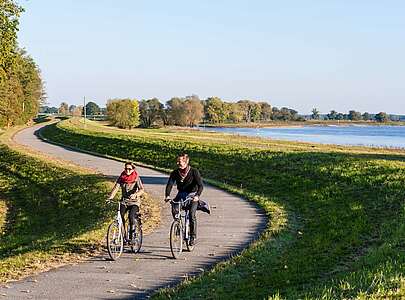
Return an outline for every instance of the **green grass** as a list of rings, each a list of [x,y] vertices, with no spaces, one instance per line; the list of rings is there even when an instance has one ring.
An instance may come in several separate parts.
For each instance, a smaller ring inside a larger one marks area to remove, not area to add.
[[[62,162],[44,158],[37,154],[24,155],[19,151],[11,149],[7,144],[13,145],[7,138],[3,137],[0,146],[0,283],[16,279],[63,264],[84,259],[90,255],[97,253],[104,244],[104,239],[107,225],[115,213],[115,207],[105,204],[106,195],[112,187],[112,183],[103,177]],[[145,225],[148,229],[152,227],[151,220],[156,221],[155,210],[151,209],[153,216]],[[153,201],[147,196],[147,203]]]
[[[185,149],[191,156],[192,164],[200,169],[204,177],[212,180],[226,188],[259,203],[269,215],[268,228],[260,239],[240,255],[227,262],[218,264],[214,269],[173,289],[162,290],[154,298],[195,299],[379,299],[405,297],[405,151],[367,149],[359,147],[345,147],[263,140],[254,138],[236,137],[215,133],[168,129],[156,130],[117,130],[89,122],[85,130],[77,120],[73,119],[49,127],[43,132],[47,137],[59,142],[113,156],[128,158],[162,168],[174,168],[175,155]]]

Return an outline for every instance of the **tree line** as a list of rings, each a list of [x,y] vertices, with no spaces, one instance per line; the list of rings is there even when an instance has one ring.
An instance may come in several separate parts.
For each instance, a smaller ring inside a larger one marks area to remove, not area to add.
[[[223,101],[218,97],[210,97],[204,100],[195,95],[184,97],[173,97],[163,105],[158,98],[145,99],[138,101],[134,99],[112,99],[108,100],[106,108],[100,108],[95,102],[88,102],[85,107],[86,115],[90,116],[99,115],[106,115],[110,121],[112,125],[123,128],[142,127],[146,128],[172,125],[183,126],[195,126],[201,123],[211,124],[253,122],[286,121],[306,121],[308,117],[300,116],[296,110],[285,107],[280,108],[274,107],[266,102],[257,102],[250,100],[241,100],[237,102],[227,102]],[[341,113],[334,110],[325,115],[321,115],[315,107],[308,119],[320,120],[343,120],[358,121],[362,120],[369,121],[385,122],[393,119],[393,117],[383,112],[377,114],[361,113],[351,109],[347,114]],[[68,105],[65,101],[57,108],[42,107],[42,110],[48,112],[55,112],[65,115],[80,116],[84,114],[84,110],[83,106]]]
[[[17,36],[20,15],[24,9],[14,1],[10,0],[0,0],[0,127],[9,127],[14,125],[26,123],[37,115],[39,108],[45,97],[40,71],[33,59],[28,55],[26,51],[18,47]]]
[[[338,120],[361,121],[373,121],[380,122],[395,121],[399,121],[398,117],[394,116],[395,115],[390,115],[385,112],[380,112],[377,114],[371,114],[367,112],[362,113],[354,110],[350,110],[347,114],[335,111],[336,110],[332,110],[327,114],[323,116],[322,115],[322,119],[327,120]],[[313,108],[311,118],[315,120],[321,119],[321,116],[316,108]]]

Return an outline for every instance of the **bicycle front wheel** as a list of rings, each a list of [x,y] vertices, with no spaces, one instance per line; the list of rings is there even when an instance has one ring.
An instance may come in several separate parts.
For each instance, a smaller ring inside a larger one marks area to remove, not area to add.
[[[124,244],[123,237],[123,232],[120,230],[118,222],[114,221],[109,226],[107,232],[107,248],[109,256],[111,260],[115,260],[119,258],[121,255],[123,251]]]
[[[143,237],[143,233],[141,223],[139,219],[136,219],[135,230],[134,234],[133,232],[133,237],[131,241],[130,240],[131,246],[131,248],[132,252],[137,253],[140,251],[142,244]]]
[[[170,235],[170,247],[173,258],[177,258],[181,255],[183,248],[183,231],[181,222],[178,220],[174,220],[171,226]]]

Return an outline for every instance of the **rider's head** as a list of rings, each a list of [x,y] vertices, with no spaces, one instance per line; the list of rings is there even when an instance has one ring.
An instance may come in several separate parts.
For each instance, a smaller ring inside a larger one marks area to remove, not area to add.
[[[177,160],[176,162],[178,166],[180,169],[184,169],[188,166],[189,162],[189,157],[187,153],[182,152],[177,156]]]
[[[131,162],[126,162],[124,167],[125,169],[126,174],[128,174],[128,175],[132,173],[135,169],[135,165]]]

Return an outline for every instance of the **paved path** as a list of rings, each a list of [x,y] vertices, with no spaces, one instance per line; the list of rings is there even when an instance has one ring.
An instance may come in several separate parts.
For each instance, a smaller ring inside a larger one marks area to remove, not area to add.
[[[16,282],[10,283],[7,288],[0,288],[0,294],[7,294],[6,299],[143,299],[147,297],[159,288],[176,284],[188,276],[197,274],[211,267],[215,263],[226,258],[247,246],[265,226],[266,218],[253,204],[236,196],[207,185],[203,191],[202,198],[208,200],[212,208],[212,214],[198,213],[199,227],[198,244],[192,253],[184,252],[182,258],[178,260],[172,260],[169,245],[169,231],[171,220],[169,205],[162,210],[162,225],[151,234],[145,237],[141,253],[137,254],[126,253],[116,262],[107,261],[107,254],[76,265],[69,265]],[[73,151],[41,141],[34,134],[37,127],[23,130],[15,136],[15,141],[20,144],[26,145],[54,157],[60,158],[91,169],[109,176],[118,176],[123,168],[123,164],[119,162]],[[145,185],[145,189],[158,199],[162,199],[164,189],[167,179],[167,175],[150,169],[138,167]]]

